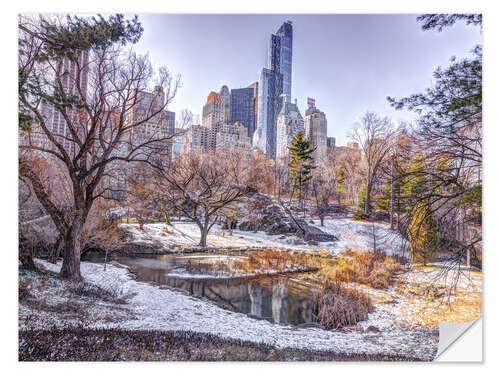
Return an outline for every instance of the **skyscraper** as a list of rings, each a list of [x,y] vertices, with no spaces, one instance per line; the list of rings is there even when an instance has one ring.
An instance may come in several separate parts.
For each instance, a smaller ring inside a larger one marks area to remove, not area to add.
[[[304,131],[304,121],[296,104],[296,100],[292,103],[288,102],[286,99],[278,116],[277,123],[277,151],[276,158],[289,157],[289,150],[288,148],[296,134],[300,131]]]
[[[269,156],[275,158],[276,152],[277,117],[283,103],[282,93],[289,99],[291,98],[291,81],[292,59],[293,30],[291,21],[285,21],[278,30],[276,34],[272,34],[268,54],[268,68],[263,68],[259,78],[258,91],[258,106],[257,127],[254,136],[254,145]]]
[[[315,150],[313,156],[316,162],[318,163],[326,160],[327,154],[327,124],[326,115],[314,106],[309,105],[309,107],[306,111],[305,122],[305,133],[306,137],[310,140],[312,145]]]
[[[220,89],[219,93],[224,104],[224,117],[223,122],[228,123],[230,120],[230,92],[228,86],[224,85]]]
[[[202,125],[206,127],[213,128],[217,127],[218,124],[224,122],[224,118],[225,106],[221,94],[211,91],[208,96],[206,104],[204,105],[203,110]]]
[[[86,95],[88,86],[88,75],[89,55],[88,51],[83,51],[78,58],[78,63],[67,58],[64,58],[61,63],[61,79],[62,91],[68,96],[74,95],[79,97],[79,89]],[[48,129],[55,138],[70,154],[74,154],[79,151],[70,132],[70,129],[60,110],[50,103],[42,100],[41,111]],[[48,139],[45,133],[37,127],[32,132],[32,137],[34,142],[46,149],[54,148],[55,147]],[[76,123],[79,111],[76,107],[72,107],[67,111],[70,119]],[[74,123],[74,127],[79,128]]]
[[[175,125],[175,113],[164,109],[160,110],[165,106],[165,96],[162,86],[155,86],[152,92],[146,91],[137,91],[134,97],[130,99],[131,107],[127,114],[126,120],[128,124],[132,124],[144,121],[142,124],[133,128],[131,132],[131,143],[135,146],[156,140],[161,140],[161,142],[152,142],[146,147],[158,153],[158,157],[166,161],[170,162],[172,155],[172,147],[173,143],[172,139],[166,139],[174,133]]]
[[[279,111],[281,108],[283,84],[283,75],[273,70],[264,68],[261,73],[259,81],[258,92],[258,108],[257,127],[254,134],[253,145],[259,149],[271,158],[274,158],[276,154],[277,119]]]
[[[336,138],[334,137],[327,137],[327,147],[333,149],[335,148],[336,144]]]
[[[251,88],[254,90],[254,126],[253,128],[255,132],[255,130],[257,126],[258,106],[258,81],[256,81],[246,87]]]
[[[230,119],[229,123],[233,124],[239,122],[243,124],[247,130],[248,136],[252,139],[254,131],[255,112],[254,93],[254,88],[241,88],[239,89],[232,89],[230,97]]]
[[[276,34],[280,38],[280,43],[279,66],[277,66],[276,70],[283,74],[283,92],[290,101],[291,99],[291,85],[292,63],[293,30],[291,21],[287,21],[283,23]]]

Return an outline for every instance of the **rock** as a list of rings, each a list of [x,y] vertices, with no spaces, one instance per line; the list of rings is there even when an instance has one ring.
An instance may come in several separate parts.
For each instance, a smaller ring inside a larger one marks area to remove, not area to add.
[[[307,241],[308,246],[309,245],[316,246],[318,245],[318,242],[313,240],[311,240]]]
[[[136,242],[131,242],[125,243],[122,247],[122,252],[128,255],[137,255],[142,254],[155,255],[169,252],[163,248],[162,243],[156,242],[134,241]]]
[[[276,350],[271,350],[270,352],[265,359],[265,361],[278,361],[279,359],[275,351]]]
[[[299,328],[319,328],[319,329],[323,328],[320,324],[312,322],[307,322],[309,323],[303,323],[296,326]]]
[[[374,326],[370,325],[370,326],[366,328],[365,332],[376,332],[376,333],[380,332],[380,329]]]
[[[316,227],[313,220],[306,221],[297,214],[295,221],[291,219],[283,207],[275,199],[260,193],[255,193],[245,199],[239,206],[244,215],[238,219],[239,223],[238,228],[243,231],[263,231],[270,235],[281,235],[292,234],[302,237],[305,241],[326,242],[338,240],[335,236],[327,233]]]
[[[311,225],[305,224],[303,228],[305,232],[303,236],[304,240],[308,241],[312,240],[318,242],[324,242],[335,241],[338,239],[333,235],[329,234],[316,227]]]

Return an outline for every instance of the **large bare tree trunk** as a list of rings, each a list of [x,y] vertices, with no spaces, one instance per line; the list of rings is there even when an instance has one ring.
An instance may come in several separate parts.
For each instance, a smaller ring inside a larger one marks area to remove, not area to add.
[[[207,247],[207,241],[208,229],[209,228],[200,226],[200,232],[201,234],[200,241],[199,245],[202,247]]]
[[[81,243],[81,233],[85,219],[81,216],[77,216],[69,230],[64,241],[64,254],[63,263],[60,275],[61,277],[73,280],[82,280],[80,269]]]

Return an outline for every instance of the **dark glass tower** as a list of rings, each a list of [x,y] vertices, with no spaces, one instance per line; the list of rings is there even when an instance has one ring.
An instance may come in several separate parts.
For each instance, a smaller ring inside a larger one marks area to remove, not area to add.
[[[248,132],[248,136],[252,139],[254,132],[254,118],[255,114],[254,93],[254,88],[242,88],[238,89],[232,89],[230,97],[230,123],[241,122],[246,128]]]
[[[275,157],[276,153],[277,118],[283,103],[283,93],[291,100],[291,80],[292,58],[293,30],[291,21],[287,21],[281,25],[276,34],[272,34],[268,54],[268,69],[264,68],[261,73],[259,81],[258,96],[258,107],[257,126],[253,140],[254,146],[258,148],[271,157]]]
[[[274,158],[276,154],[277,120],[278,115],[281,108],[283,87],[283,75],[274,70],[264,68],[261,73],[258,89],[258,115],[257,128],[254,134],[254,146],[258,148],[270,157]]]
[[[291,100],[291,85],[292,63],[293,30],[291,21],[286,21],[288,22],[283,23],[276,34],[280,38],[279,51],[279,65],[276,70],[283,74],[283,93],[287,95],[288,99]]]

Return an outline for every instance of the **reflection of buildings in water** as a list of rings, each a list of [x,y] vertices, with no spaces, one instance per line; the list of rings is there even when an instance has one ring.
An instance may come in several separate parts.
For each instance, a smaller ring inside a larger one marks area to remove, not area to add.
[[[298,310],[299,310],[301,319],[305,322],[312,322],[313,320],[312,302],[309,300],[304,299],[300,302],[300,306]]]
[[[165,285],[177,289],[182,289],[195,298],[203,298],[212,301],[223,308],[268,319],[276,323],[284,323],[299,324],[314,321],[312,296],[308,284],[293,281],[285,277],[265,277],[251,280],[245,279],[186,279],[167,276],[171,272],[178,272],[178,268],[183,270],[184,262],[166,257],[157,257],[158,264],[154,264],[149,260],[135,260],[122,261],[130,266],[130,270],[136,275],[136,280],[152,282],[158,285]]]
[[[248,285],[248,292],[250,300],[250,314],[261,317],[262,315],[262,288],[258,285],[250,283]]]
[[[287,310],[287,303],[286,299],[287,293],[287,286],[284,280],[279,280],[277,283],[273,284],[272,293],[272,316],[275,323],[287,323],[287,318],[286,314]]]

